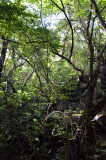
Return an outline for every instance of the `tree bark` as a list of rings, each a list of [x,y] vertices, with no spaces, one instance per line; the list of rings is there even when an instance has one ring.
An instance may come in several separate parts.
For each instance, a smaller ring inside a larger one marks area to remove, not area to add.
[[[1,52],[0,61],[0,84],[1,82],[1,75],[4,63],[6,55],[8,43],[10,42],[3,40],[2,48]]]

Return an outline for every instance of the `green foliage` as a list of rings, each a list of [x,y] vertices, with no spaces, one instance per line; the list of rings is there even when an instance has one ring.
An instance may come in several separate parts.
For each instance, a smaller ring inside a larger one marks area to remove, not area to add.
[[[33,160],[65,159],[63,160],[87,158],[86,155],[91,152],[89,150],[90,143],[86,141],[87,136],[79,124],[81,123],[74,118],[79,118],[79,113],[75,114],[72,114],[73,105],[78,108],[81,99],[77,102],[72,99],[83,96],[85,94],[80,91],[78,78],[82,69],[86,76],[90,74],[90,54],[88,42],[88,39],[92,34],[91,41],[94,48],[93,63],[94,70],[96,67],[95,58],[102,49],[105,41],[105,35],[102,27],[99,21],[95,16],[97,15],[92,7],[91,9],[91,3],[87,0],[72,0],[71,2],[68,0],[58,1],[44,0],[39,1],[29,0],[0,0],[0,54],[0,74],[0,149],[0,156],[1,160],[9,159],[14,160],[24,160],[28,159]],[[89,158],[94,159],[100,157],[99,153],[93,151],[89,157]],[[104,6],[104,1],[98,1],[100,11]],[[105,93],[101,88],[100,83],[97,83],[99,93]],[[3,45],[3,41],[8,42],[7,49]],[[91,10],[91,17],[90,22],[88,19]],[[104,9],[102,13],[103,19],[105,16]],[[48,24],[48,19],[52,18],[50,24]],[[85,115],[83,104],[82,107],[82,111]],[[53,22],[55,27],[51,28]],[[55,24],[54,16],[57,22]],[[73,44],[73,52],[72,49],[72,42]],[[88,34],[86,32],[88,28]],[[88,22],[89,24],[87,29]]]

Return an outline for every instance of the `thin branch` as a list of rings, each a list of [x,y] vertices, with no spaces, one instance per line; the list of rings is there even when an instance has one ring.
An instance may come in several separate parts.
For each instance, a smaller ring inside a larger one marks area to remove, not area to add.
[[[92,10],[92,5],[91,3],[90,12],[88,18],[87,29],[87,33],[89,36],[89,31],[90,23],[92,15],[91,8]]]
[[[106,25],[105,21],[102,16],[100,11],[99,10],[97,3],[96,4],[95,0],[91,0],[92,5],[93,4],[96,14],[99,19],[101,24],[104,28],[106,31]]]
[[[65,43],[67,39],[68,35],[67,25],[65,26],[66,32],[65,37],[64,38],[62,51],[62,55],[64,55],[65,51]]]
[[[40,127],[41,128],[44,122],[47,121],[48,118],[55,113],[61,114],[60,113],[60,111],[54,111],[52,112],[48,115],[46,117],[42,123]],[[63,114],[62,111],[61,113]]]
[[[64,5],[62,1],[63,0],[60,0],[62,5],[63,9],[59,7],[57,3],[56,3],[52,0],[51,0],[53,4],[54,3],[56,6],[57,7],[64,13],[64,14],[69,24],[71,30],[72,38],[72,43],[71,50],[70,54],[69,59],[71,59],[73,53],[74,41],[74,35],[73,28],[71,22],[66,13]]]
[[[91,39],[93,35],[93,31],[95,20],[97,17],[97,15],[96,15],[93,20],[92,22],[91,33],[90,37]],[[106,8],[106,4],[101,10],[100,13]]]
[[[15,67],[14,65],[12,69],[6,77],[7,78],[11,75],[13,71],[17,69],[19,67],[25,64],[27,62],[24,62],[20,64],[16,66]]]
[[[76,70],[82,73],[83,73],[85,72],[81,69],[77,67],[72,63],[70,59],[69,59],[63,55],[59,54],[55,48],[51,47],[51,49],[53,53],[54,54],[62,58],[63,59],[64,59]]]
[[[96,68],[94,72],[94,75],[93,78],[95,84],[98,76],[98,75],[100,67],[100,63],[101,57],[103,54],[106,48],[106,42],[99,54],[95,59],[97,64]]]
[[[100,55],[101,57],[104,52],[106,48],[106,42],[99,54],[97,58],[100,58]]]
[[[17,93],[17,91],[14,87],[10,80],[8,79],[6,79],[8,84],[10,84],[11,88],[12,86],[13,93]]]
[[[14,43],[23,45],[23,44],[14,40],[11,40],[6,37],[4,37],[0,32],[0,35],[1,39],[2,39],[9,42],[13,42]]]
[[[92,22],[92,25],[91,30],[90,39],[92,39],[93,33],[94,29],[93,31],[94,27],[94,23],[96,18],[95,16]]]
[[[41,5],[40,15],[42,27],[43,27],[43,22],[42,11],[42,7],[43,5],[42,0],[41,1],[40,7]]]
[[[63,12],[65,11],[56,3],[52,0],[51,1],[54,5],[55,3],[55,6],[61,10]]]
[[[39,81],[41,87],[42,87],[42,83],[39,75],[37,70],[34,65],[31,64],[28,59],[24,58],[21,54],[20,57],[26,61],[33,69],[36,74],[37,77]]]
[[[34,70],[33,70],[26,80],[23,85],[23,87],[25,87],[27,83],[31,78],[34,72]]]

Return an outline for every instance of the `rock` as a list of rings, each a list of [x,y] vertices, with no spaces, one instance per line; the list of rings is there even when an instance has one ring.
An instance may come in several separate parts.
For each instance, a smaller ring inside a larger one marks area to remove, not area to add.
[[[92,123],[93,121],[95,125],[95,129],[99,131],[99,133],[106,132],[106,112],[104,111],[96,115],[92,121]]]

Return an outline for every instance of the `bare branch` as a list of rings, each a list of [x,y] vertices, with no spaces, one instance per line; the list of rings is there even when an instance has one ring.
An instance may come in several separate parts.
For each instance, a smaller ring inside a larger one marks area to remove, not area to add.
[[[91,18],[92,14],[91,9],[92,11],[92,5],[91,3],[90,12],[88,18],[87,29],[87,33],[89,36],[89,30]]]
[[[6,77],[7,78],[11,75],[13,71],[17,69],[19,67],[25,64],[27,62],[24,62],[20,64],[16,66],[15,67],[14,65],[12,69]]]
[[[43,123],[46,121],[47,121],[48,118],[52,115],[56,113],[60,114],[60,111],[54,111],[52,112],[48,115],[46,117],[42,123],[40,127],[42,127]],[[62,111],[61,113],[63,114]]]
[[[25,58],[21,55],[19,56],[26,61],[33,69],[36,74],[37,77],[39,81],[40,87],[42,87],[42,83],[39,75],[37,70],[34,65],[31,64],[29,60]]]
[[[17,91],[9,79],[7,79],[7,83],[10,84],[11,88],[12,86],[13,93],[17,93]]]
[[[64,59],[76,70],[82,73],[83,73],[85,72],[81,69],[75,66],[71,61],[71,60],[63,55],[59,54],[55,48],[51,47],[51,49],[53,53],[54,54],[62,58],[63,59]]]
[[[106,25],[105,21],[102,16],[100,11],[99,10],[97,3],[96,4],[95,0],[91,0],[92,5],[93,4],[96,14],[99,19],[101,24],[104,28],[106,31]]]
[[[106,42],[99,54],[95,59],[97,64],[96,69],[95,69],[93,77],[94,82],[95,84],[98,76],[98,75],[100,67],[101,57],[104,52],[106,48]]]
[[[101,57],[104,52],[106,48],[106,42],[105,44],[100,52],[98,56],[99,59],[100,57],[100,55]]]
[[[67,24],[66,25],[65,30],[66,28],[66,33],[64,37],[63,43],[62,54],[63,56],[65,52],[65,46],[68,35]]]
[[[92,38],[94,29],[94,23],[96,18],[95,16],[92,22],[92,26],[91,29],[90,40]]]
[[[34,70],[33,70],[26,80],[23,85],[23,87],[25,87],[27,83],[31,78],[34,72]]]
[[[61,10],[63,13],[64,10],[56,3],[52,0],[51,1],[54,5],[55,3],[55,6]]]
[[[67,14],[66,13],[64,5],[62,1],[63,0],[60,0],[62,5],[63,9],[59,7],[57,3],[56,3],[52,0],[51,0],[53,4],[54,3],[56,6],[57,7],[58,7],[64,14],[67,20],[71,30],[72,38],[72,42],[71,51],[69,57],[70,60],[71,58],[73,53],[74,41],[74,34],[72,25],[70,19],[69,19]]]

